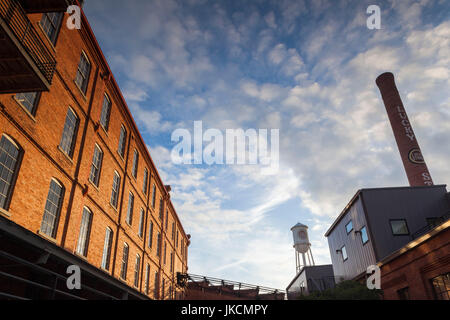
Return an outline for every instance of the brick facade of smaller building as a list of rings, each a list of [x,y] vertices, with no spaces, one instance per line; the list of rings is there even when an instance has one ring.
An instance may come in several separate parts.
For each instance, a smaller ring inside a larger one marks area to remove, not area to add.
[[[384,293],[384,299],[389,300],[409,299],[414,300],[426,300],[439,299],[448,300],[450,293],[450,284],[449,280],[450,268],[450,221],[447,222],[412,242],[390,256],[380,263],[381,271],[381,288]]]

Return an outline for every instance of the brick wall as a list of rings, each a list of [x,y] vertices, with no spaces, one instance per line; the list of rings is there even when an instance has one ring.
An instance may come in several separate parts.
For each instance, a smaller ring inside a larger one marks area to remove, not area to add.
[[[384,293],[384,298],[388,300],[395,300],[399,299],[398,291],[404,288],[408,288],[410,299],[419,300],[427,300],[435,298],[430,280],[435,277],[450,272],[450,227],[435,236],[425,241],[419,245],[395,258],[381,267],[381,286]]]
[[[155,284],[154,272],[159,272],[159,279],[166,279],[165,293],[159,292],[158,296],[168,298],[167,291],[171,283],[175,289],[176,272],[187,272],[187,247],[189,240],[170,201],[170,197],[163,184],[114,79],[108,76],[109,69],[84,16],[81,30],[69,30],[66,26],[66,14],[54,46],[50,42],[39,25],[42,14],[30,14],[29,18],[47,46],[54,54],[57,60],[57,69],[50,91],[42,93],[34,116],[28,113],[14,98],[12,94],[0,95],[0,136],[6,134],[23,149],[23,157],[12,193],[10,207],[0,213],[24,227],[43,236],[39,232],[51,179],[56,179],[65,189],[55,239],[46,238],[75,254],[80,228],[83,208],[87,207],[93,213],[93,217],[86,260],[93,265],[100,268],[102,259],[106,228],[110,227],[114,234],[109,272],[116,278],[120,278],[121,265],[124,243],[129,245],[128,265],[126,283],[133,288],[136,254],[141,256],[139,286],[135,289],[145,292],[146,266],[150,265],[149,296],[153,298],[154,287],[162,289],[160,284]],[[66,155],[59,147],[67,112],[69,107],[74,111],[79,120],[73,156]],[[92,65],[87,89],[85,95],[77,86],[74,81],[82,51],[86,55]],[[103,162],[98,187],[89,181],[95,144],[103,150]],[[99,123],[105,93],[112,103],[109,127],[106,131]],[[118,172],[121,178],[118,206],[114,208],[110,203],[114,172]],[[156,254],[156,234],[162,233],[162,244],[167,243],[166,266]],[[123,125],[128,133],[125,155],[122,159],[118,152],[120,130]],[[129,192],[134,193],[134,212],[131,226],[126,221]],[[159,219],[159,197],[164,199],[164,213],[168,212],[168,230],[165,229],[165,221]],[[136,179],[131,174],[134,149],[139,152],[139,165]],[[144,211],[144,231],[141,238],[138,234],[139,220],[141,207]],[[148,248],[149,225],[152,220],[154,225],[152,248]],[[149,173],[147,195],[143,190],[145,167]],[[153,185],[156,184],[156,205],[153,209],[151,204]],[[178,243],[172,237],[172,222],[179,234]],[[170,269],[170,252],[174,252],[174,269]],[[181,248],[182,238],[185,248]]]

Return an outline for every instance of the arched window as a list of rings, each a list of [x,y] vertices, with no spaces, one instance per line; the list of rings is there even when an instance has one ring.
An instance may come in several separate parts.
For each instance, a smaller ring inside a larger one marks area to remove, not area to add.
[[[80,255],[86,257],[88,252],[88,247],[91,228],[92,222],[92,218],[93,216],[91,211],[86,207],[84,207],[83,210],[79,236],[78,241],[77,248],[76,252]]]
[[[10,203],[14,186],[18,173],[23,152],[21,148],[14,142],[14,140],[5,134],[1,136],[0,145],[0,208],[8,211]]]
[[[64,188],[62,184],[58,181],[56,179],[52,179],[51,181],[46,203],[42,222],[40,231],[44,234],[52,238],[56,238],[57,228],[58,223],[63,199],[64,195]]]
[[[129,247],[127,243],[124,243],[122,260],[121,271],[121,278],[124,280],[126,280],[127,276],[128,256],[129,252]]]

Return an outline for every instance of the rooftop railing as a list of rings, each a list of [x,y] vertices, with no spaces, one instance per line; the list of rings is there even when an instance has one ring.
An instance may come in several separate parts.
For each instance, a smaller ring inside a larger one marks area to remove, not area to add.
[[[418,230],[411,235],[412,239],[414,240],[425,234],[435,228],[444,223],[448,220],[450,219],[450,212],[442,216],[437,218],[432,219],[431,218],[429,223],[424,227]]]
[[[0,0],[0,17],[10,29],[20,44],[36,65],[37,67],[49,84],[51,83],[56,67],[56,61],[53,55],[45,45],[37,33],[31,22],[27,17],[26,13],[17,0]]]

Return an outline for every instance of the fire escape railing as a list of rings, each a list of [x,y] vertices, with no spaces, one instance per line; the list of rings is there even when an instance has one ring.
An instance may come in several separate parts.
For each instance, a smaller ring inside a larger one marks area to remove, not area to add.
[[[4,22],[7,25],[28,54],[32,59],[49,84],[51,83],[56,67],[56,61],[53,55],[42,41],[37,32],[28,18],[25,11],[17,1],[18,0],[0,0],[0,17]]]

